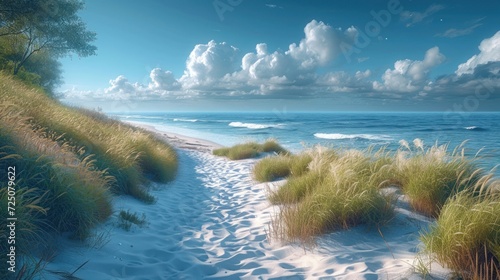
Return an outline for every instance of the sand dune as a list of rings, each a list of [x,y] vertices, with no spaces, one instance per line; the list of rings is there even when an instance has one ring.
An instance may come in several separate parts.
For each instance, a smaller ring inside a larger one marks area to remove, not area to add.
[[[283,244],[278,240],[272,240],[268,237],[270,220],[276,209],[266,201],[266,189],[270,186],[253,182],[250,175],[255,160],[231,161],[213,156],[205,151],[194,149],[178,149],[180,168],[176,181],[166,185],[156,185],[152,193],[158,198],[155,205],[145,205],[129,197],[117,197],[114,202],[115,210],[128,210],[146,215],[148,225],[141,228],[134,225],[129,232],[117,227],[117,214],[95,232],[105,233],[107,242],[100,248],[94,248],[66,240],[60,240],[61,251],[47,267],[48,270],[71,272],[88,260],[88,262],[73,275],[85,279],[393,279],[421,279],[412,271],[418,249],[418,231],[428,225],[428,220],[407,210],[404,200],[400,200],[395,219],[386,227],[382,228],[383,239],[377,229],[360,227],[347,231],[333,233],[318,238],[316,247],[305,250],[300,244]],[[445,270],[438,267],[434,272],[439,277],[444,277]],[[57,279],[53,273],[45,272],[46,279]]]

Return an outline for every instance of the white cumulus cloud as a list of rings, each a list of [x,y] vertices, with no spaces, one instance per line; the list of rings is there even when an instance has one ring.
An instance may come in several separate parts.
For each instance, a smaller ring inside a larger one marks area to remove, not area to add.
[[[341,47],[342,43],[352,45],[355,38],[358,34],[358,32],[353,26],[344,31],[332,27],[316,20],[313,20],[305,26],[304,30],[305,36],[298,45],[294,43],[289,46],[289,50],[285,53],[300,62],[300,66],[306,69],[326,64],[341,53]]]
[[[126,77],[122,75],[121,75],[116,78],[109,81],[110,86],[106,89],[104,90],[105,94],[113,95],[115,94],[126,95],[130,95],[134,93],[142,88],[139,84],[135,83],[134,84],[130,83]]]
[[[279,51],[269,52],[267,44],[263,43],[256,45],[255,52],[248,53],[244,55],[241,61],[240,70],[225,76],[223,80],[228,85],[236,86],[240,90],[244,90],[248,93],[259,95],[281,94],[286,91],[291,94],[294,92],[307,91],[306,86],[313,86],[317,81],[318,77],[316,70],[334,60],[341,52],[341,46],[351,45],[358,33],[353,26],[344,31],[340,29],[330,26],[320,21],[313,20],[304,27],[304,37],[298,44],[294,43],[290,44],[287,51]]]
[[[157,68],[150,70],[148,81],[141,83],[130,82],[123,74],[111,80],[106,88],[93,91],[80,91],[75,88],[62,93],[66,98],[122,100],[146,100],[231,97],[269,98],[289,98],[335,96],[341,98],[343,93],[350,97],[396,99],[410,97],[415,100],[452,98],[480,90],[496,97],[500,91],[500,31],[491,37],[483,40],[479,46],[480,52],[458,66],[454,74],[444,75],[434,80],[430,80],[429,73],[437,66],[444,62],[445,58],[438,47],[429,48],[421,60],[403,59],[395,61],[393,65],[376,78],[371,70],[347,72],[328,64],[335,60],[345,46],[351,44],[356,38],[358,31],[353,27],[343,30],[335,28],[320,21],[313,20],[304,27],[304,36],[284,50],[270,50],[266,43],[257,44],[254,51],[240,55],[238,48],[227,43],[211,41],[194,46],[186,62],[184,73],[178,79],[172,72]],[[425,14],[414,18],[413,21],[421,20],[442,7],[434,7]]]
[[[467,62],[460,64],[455,72],[459,76],[465,74],[469,74],[473,73],[475,68],[479,65],[488,64],[486,63],[500,61],[500,31],[499,31],[491,37],[483,40],[479,46],[480,53],[471,57]]]
[[[279,95],[285,93],[291,94],[306,91],[307,87],[315,84],[318,77],[316,73],[319,67],[325,66],[341,53],[341,47],[351,46],[358,33],[355,28],[351,27],[344,31],[338,28],[334,28],[320,21],[313,20],[304,27],[304,36],[299,43],[290,44],[288,50],[269,52],[267,44],[263,43],[257,44],[254,52],[244,54],[240,60],[238,56],[238,49],[224,42],[219,43],[212,40],[206,44],[199,44],[194,47],[186,61],[186,68],[183,75],[176,81],[173,76],[169,75],[167,85],[171,85],[174,90],[178,84],[186,95],[198,95],[202,96],[213,95],[224,95],[228,96],[243,95]]]
[[[491,37],[483,40],[479,46],[480,52],[469,59],[464,63],[460,64],[454,74],[443,76],[436,80],[433,86],[435,92],[452,96],[463,95],[480,94],[481,98],[485,96],[498,98],[500,95],[500,30]]]
[[[425,57],[422,61],[406,59],[404,60],[399,60],[394,63],[394,68],[386,70],[382,77],[383,83],[376,81],[373,84],[374,89],[380,91],[409,92],[414,92],[423,89],[428,84],[427,77],[428,79],[428,74],[432,68],[444,62],[445,56],[441,54],[438,47],[434,47],[426,51]]]
[[[99,90],[92,93],[90,92],[85,95],[92,94],[96,98],[110,99],[114,100],[131,98],[129,99],[151,99],[165,97],[173,97],[177,98],[181,97],[182,93],[180,90],[180,83],[175,78],[172,72],[163,70],[159,68],[156,68],[151,71],[149,76],[151,80],[149,84],[145,85],[140,83],[131,83],[125,76],[121,75],[116,78],[109,81],[109,86],[103,90]]]
[[[214,84],[225,75],[231,73],[237,69],[237,56],[238,49],[224,42],[218,43],[212,40],[206,44],[199,44],[194,47],[189,56],[186,62],[186,68],[182,77],[180,78],[183,88],[187,89],[204,87],[209,86]]]
[[[156,68],[151,71],[149,76],[151,80],[151,83],[149,84],[149,88],[153,90],[176,90],[180,88],[180,83],[175,79],[174,74],[170,71],[164,71],[160,68]]]

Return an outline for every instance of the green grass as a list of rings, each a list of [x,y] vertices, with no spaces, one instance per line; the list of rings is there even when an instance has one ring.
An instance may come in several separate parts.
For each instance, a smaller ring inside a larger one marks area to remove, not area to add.
[[[362,224],[377,226],[385,223],[393,216],[392,197],[384,197],[379,191],[380,182],[371,174],[374,165],[380,163],[367,153],[350,149],[340,153],[318,147],[304,153],[309,156],[308,170],[298,176],[290,176],[285,184],[276,190],[270,192],[269,198],[272,203],[280,205],[281,211],[273,221],[273,234],[283,239],[294,240],[310,241],[313,236],[341,229],[345,229]]]
[[[147,192],[147,185],[149,181],[164,182],[172,181],[177,171],[177,156],[174,149],[147,132],[108,118],[96,112],[64,106],[57,101],[48,97],[39,89],[27,86],[0,72],[0,171],[0,207],[6,210],[8,197],[7,188],[8,181],[6,169],[10,166],[15,166],[16,172],[16,216],[18,220],[16,231],[17,252],[20,258],[32,259],[32,254],[43,242],[48,235],[69,232],[74,238],[83,239],[87,237],[94,226],[108,218],[112,212],[110,199],[113,193],[131,195],[147,203],[154,203],[154,197]],[[0,228],[0,251],[7,252],[6,228]],[[7,220],[7,211],[1,210],[0,219]],[[4,264],[6,256],[2,253],[0,260]],[[37,267],[27,267],[27,271]]]
[[[462,279],[500,279],[500,193],[475,195],[470,192],[464,191],[455,196],[443,206],[441,213],[435,225],[422,235],[421,239],[425,246],[425,250],[439,262],[454,270]]]
[[[278,188],[270,192],[268,198],[272,204],[278,205],[279,211],[272,220],[271,233],[276,237],[290,241],[299,240],[308,242],[318,235],[363,224],[377,227],[388,222],[393,216],[393,196],[384,196],[380,189],[387,187],[398,187],[409,198],[410,204],[415,210],[425,215],[437,218],[436,224],[420,236],[427,252],[431,258],[450,268],[462,279],[500,279],[500,180],[495,179],[492,173],[486,173],[475,166],[476,158],[467,158],[462,144],[449,153],[447,145],[425,147],[420,139],[416,139],[411,147],[407,142],[402,141],[400,150],[391,152],[383,148],[376,151],[370,148],[366,150],[332,150],[321,147],[307,150],[298,155],[290,156],[267,157],[258,162],[254,168],[254,177],[261,181],[271,181],[277,178],[286,177],[287,181]],[[297,176],[290,169],[291,162],[298,163],[297,157],[304,157],[308,155],[308,160],[298,165],[303,167]]]
[[[286,226],[283,233],[287,238],[293,240],[297,239],[306,241],[313,236],[326,233],[337,230],[346,229],[363,224],[378,226],[387,222],[393,215],[392,207],[390,198],[383,197],[376,189],[369,185],[358,182],[355,184],[343,184],[334,178],[326,178],[323,182],[315,187],[314,191],[304,197],[301,202],[295,205],[290,205],[284,208],[281,219],[285,222]]]
[[[267,153],[288,154],[289,152],[278,144],[275,140],[271,139],[261,144],[254,142],[250,142],[242,144],[238,144],[231,147],[226,147],[213,150],[213,155],[226,157],[232,160],[238,160],[258,157],[263,153]]]
[[[287,154],[280,154],[277,156],[270,156],[265,158],[261,160],[254,166],[253,173],[255,179],[260,182],[266,182],[273,181],[277,179],[286,177],[291,176],[299,176],[307,172],[308,166],[312,159],[308,154],[295,155]]]
[[[317,187],[317,186],[321,185],[326,176],[318,172],[308,172],[308,173],[295,177],[291,177],[287,180],[285,184],[275,191],[270,193],[268,198],[272,204],[281,204],[296,203],[300,201],[307,195],[311,194]]]
[[[28,124],[32,129],[49,136],[61,146],[65,145],[71,147],[72,151],[82,160],[91,157],[94,161],[95,168],[104,171],[115,179],[111,187],[112,192],[132,195],[148,202],[153,202],[142,186],[146,183],[148,179],[159,182],[169,182],[175,177],[177,170],[177,157],[174,150],[151,134],[144,131],[111,119],[99,113],[87,110],[65,107],[38,90],[24,86],[5,75],[0,74],[2,81],[0,89],[0,104],[18,112],[19,116],[16,121],[20,123]]]
[[[62,232],[73,232],[75,237],[84,238],[92,226],[108,217],[111,212],[111,207],[109,199],[109,189],[114,180],[103,171],[97,170],[94,166],[94,161],[89,159],[81,160],[71,150],[68,146],[61,145],[40,131],[33,131],[29,125],[20,122],[20,116],[11,109],[6,109],[0,113],[0,148],[0,152],[5,156],[0,159],[0,165],[3,171],[10,167],[15,168],[16,172],[14,183],[19,196],[17,205],[23,205],[24,200],[28,206],[15,208],[21,212],[15,214],[24,215],[25,209],[35,209],[35,213],[26,213],[24,221],[31,224],[30,228],[34,231],[38,228],[42,231],[56,230]],[[7,184],[8,180],[4,171],[1,184]],[[43,222],[29,222],[39,220],[40,218]]]
[[[474,159],[470,159],[464,156],[464,149],[460,146],[456,148],[453,152],[448,152],[448,145],[435,145],[425,150],[421,147],[414,150],[404,151],[400,150],[396,156],[395,169],[398,170],[402,189],[407,194],[414,209],[428,216],[437,217],[446,200],[457,193],[474,185],[477,180],[482,176],[482,172],[475,167],[474,163]]]

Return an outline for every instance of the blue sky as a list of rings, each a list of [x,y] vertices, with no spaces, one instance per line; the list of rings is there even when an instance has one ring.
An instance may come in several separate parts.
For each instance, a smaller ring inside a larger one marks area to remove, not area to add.
[[[130,111],[254,110],[345,111],[379,110],[384,111],[479,111],[500,109],[500,1],[412,1],[406,0],[356,1],[196,0],[177,1],[169,0],[136,0],[108,1],[87,0],[85,9],[80,14],[89,29],[97,33],[98,55],[86,58],[68,57],[62,60],[65,82],[60,88],[66,102],[77,105],[103,108],[108,111]]]

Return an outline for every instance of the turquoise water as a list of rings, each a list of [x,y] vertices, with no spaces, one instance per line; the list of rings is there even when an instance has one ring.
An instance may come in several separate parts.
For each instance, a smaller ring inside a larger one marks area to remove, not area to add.
[[[500,163],[500,144],[498,140],[500,133],[500,113],[495,112],[487,113],[456,113],[452,114],[444,113],[292,113],[288,112],[258,113],[241,112],[235,113],[201,113],[171,113],[157,112],[155,113],[115,113],[110,115],[121,120],[142,122],[153,125],[158,129],[206,139],[226,146],[251,140],[261,141],[270,138],[275,138],[285,147],[294,151],[298,151],[305,147],[317,144],[336,147],[349,148],[366,148],[371,145],[384,146],[394,150],[399,147],[399,141],[404,139],[410,142],[417,138],[422,139],[426,145],[432,145],[437,142],[441,144],[449,144],[451,149],[466,140],[466,154],[473,156],[481,150],[481,165],[489,169]]]

